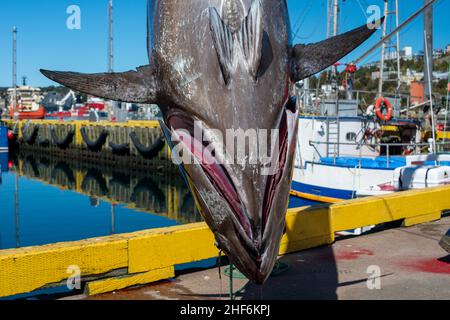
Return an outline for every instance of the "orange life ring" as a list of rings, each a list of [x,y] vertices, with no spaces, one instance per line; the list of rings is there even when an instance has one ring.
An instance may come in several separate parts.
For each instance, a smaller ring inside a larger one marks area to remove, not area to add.
[[[384,121],[390,121],[392,118],[393,113],[393,109],[390,103],[386,98],[382,97],[381,97],[376,100],[376,102],[375,109],[377,117],[381,120]],[[382,103],[387,109],[387,114],[383,114],[381,107]]]

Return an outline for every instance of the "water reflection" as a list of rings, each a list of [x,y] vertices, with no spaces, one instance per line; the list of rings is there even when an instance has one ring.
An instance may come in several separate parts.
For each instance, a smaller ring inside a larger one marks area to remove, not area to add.
[[[69,241],[106,235],[201,221],[201,217],[195,206],[193,199],[181,178],[176,171],[172,174],[140,171],[133,171],[123,166],[96,166],[49,155],[35,154],[23,150],[2,160],[10,170],[3,172],[0,188],[0,249],[44,244],[62,241]]]

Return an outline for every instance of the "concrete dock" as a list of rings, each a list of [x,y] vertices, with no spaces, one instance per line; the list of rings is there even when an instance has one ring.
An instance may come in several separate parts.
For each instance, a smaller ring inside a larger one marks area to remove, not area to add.
[[[235,279],[234,284],[235,291],[245,287],[236,299],[283,299],[337,299],[341,300],[356,299],[450,299],[450,257],[438,244],[441,237],[450,227],[450,216],[445,216],[442,220],[407,228],[388,229],[363,236],[337,240],[333,245],[312,249],[282,257],[281,261],[289,265],[290,269],[283,274],[270,278],[263,288],[253,285],[244,280]],[[119,300],[129,299],[140,300],[205,300],[228,299],[228,279],[225,275],[219,279],[218,268],[181,275],[172,280],[92,297],[89,299],[98,300],[110,299]],[[88,299],[84,296],[78,296],[71,299]]]

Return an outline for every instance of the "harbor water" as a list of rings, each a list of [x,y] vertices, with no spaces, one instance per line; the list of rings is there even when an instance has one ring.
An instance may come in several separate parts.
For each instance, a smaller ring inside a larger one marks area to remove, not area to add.
[[[108,167],[96,167],[49,157],[38,156],[25,153],[16,154],[0,153],[2,172],[0,186],[0,249],[24,247],[78,240],[197,222],[203,220],[196,209],[192,198],[182,179],[176,175],[169,177],[160,173],[142,172],[130,172],[126,170]]]

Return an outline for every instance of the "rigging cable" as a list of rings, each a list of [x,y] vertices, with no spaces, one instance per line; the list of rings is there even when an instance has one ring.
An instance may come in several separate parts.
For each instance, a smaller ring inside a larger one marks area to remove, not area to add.
[[[292,39],[307,39],[312,37],[317,31],[320,25],[320,20],[318,20],[312,32],[307,36],[299,36],[299,33],[301,28],[305,22],[310,13],[312,9],[313,4],[313,0],[310,0],[306,6],[305,7],[304,14],[299,16],[296,23],[294,27],[295,29],[295,33],[294,31]],[[324,7],[324,3],[322,1],[322,8]]]

